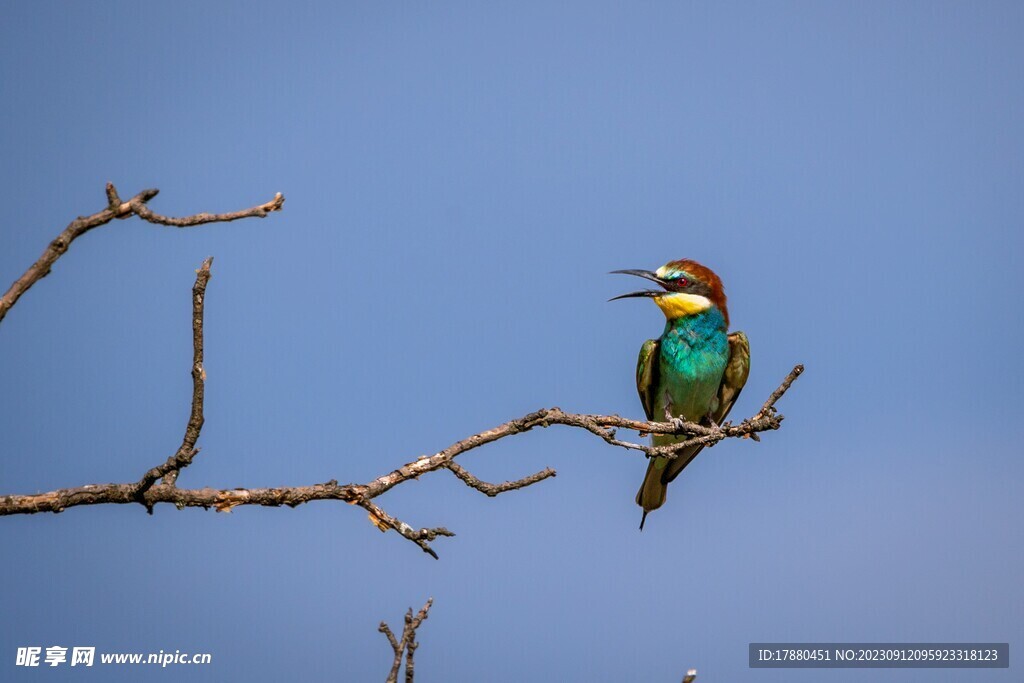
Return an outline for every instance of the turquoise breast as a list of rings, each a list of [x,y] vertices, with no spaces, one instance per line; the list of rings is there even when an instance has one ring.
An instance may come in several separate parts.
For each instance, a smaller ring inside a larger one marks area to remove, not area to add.
[[[729,354],[725,320],[717,306],[700,313],[668,321],[660,341],[660,386],[656,403],[657,416],[662,415],[667,407],[672,415],[697,422],[716,407],[718,391]]]

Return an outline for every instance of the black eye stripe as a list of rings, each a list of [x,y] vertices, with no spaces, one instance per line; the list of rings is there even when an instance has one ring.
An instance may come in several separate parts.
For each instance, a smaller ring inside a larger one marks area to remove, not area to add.
[[[681,291],[684,289],[689,293],[710,297],[711,289],[708,285],[701,281],[689,278],[685,276],[681,276],[669,280],[671,288],[677,291]]]

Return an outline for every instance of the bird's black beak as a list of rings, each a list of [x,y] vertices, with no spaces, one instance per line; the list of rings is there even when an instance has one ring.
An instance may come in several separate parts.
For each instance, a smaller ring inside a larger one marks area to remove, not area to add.
[[[611,274],[624,274],[638,276],[652,281],[665,288],[665,281],[654,273],[650,271],[634,269],[621,270],[611,271]],[[613,297],[609,301],[627,298],[644,297],[657,298],[666,292],[655,290],[642,290]]]

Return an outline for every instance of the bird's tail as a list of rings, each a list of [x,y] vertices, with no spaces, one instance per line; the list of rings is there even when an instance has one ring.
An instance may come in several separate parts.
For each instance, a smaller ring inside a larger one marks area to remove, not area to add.
[[[662,506],[666,499],[668,485],[693,459],[702,450],[703,444],[686,448],[680,452],[675,458],[650,458],[645,477],[636,497],[636,501],[643,509],[643,513],[640,526],[641,531],[648,513]],[[686,440],[687,436],[665,436],[655,435],[652,440],[655,445],[662,445],[676,441]]]
[[[640,525],[642,531],[648,513],[662,506],[666,500],[667,486],[662,480],[667,460],[666,458],[651,458],[643,481],[635,500],[644,509]]]

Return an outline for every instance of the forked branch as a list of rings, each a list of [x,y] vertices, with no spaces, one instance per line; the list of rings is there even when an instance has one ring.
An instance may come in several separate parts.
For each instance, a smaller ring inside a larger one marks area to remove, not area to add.
[[[434,600],[430,598],[414,617],[411,607],[405,615],[402,636],[400,640],[396,638],[389,626],[382,620],[377,630],[386,636],[392,648],[394,657],[391,668],[385,683],[397,683],[403,655],[405,653],[405,683],[413,683],[414,677],[414,653],[420,644],[415,641],[416,632],[426,618]]]
[[[263,204],[231,213],[217,214],[202,213],[182,218],[163,216],[152,211],[146,204],[160,193],[158,189],[145,189],[127,201],[122,201],[113,183],[106,183],[107,208],[89,216],[81,216],[72,221],[46,248],[40,258],[21,275],[0,298],[0,322],[4,319],[8,311],[29,288],[49,273],[53,265],[68,249],[73,241],[86,233],[115,219],[124,219],[135,215],[152,223],[175,227],[190,227],[213,222],[227,222],[250,217],[264,217],[269,213],[281,210],[285,199],[281,193],[277,193],[273,199]]]

